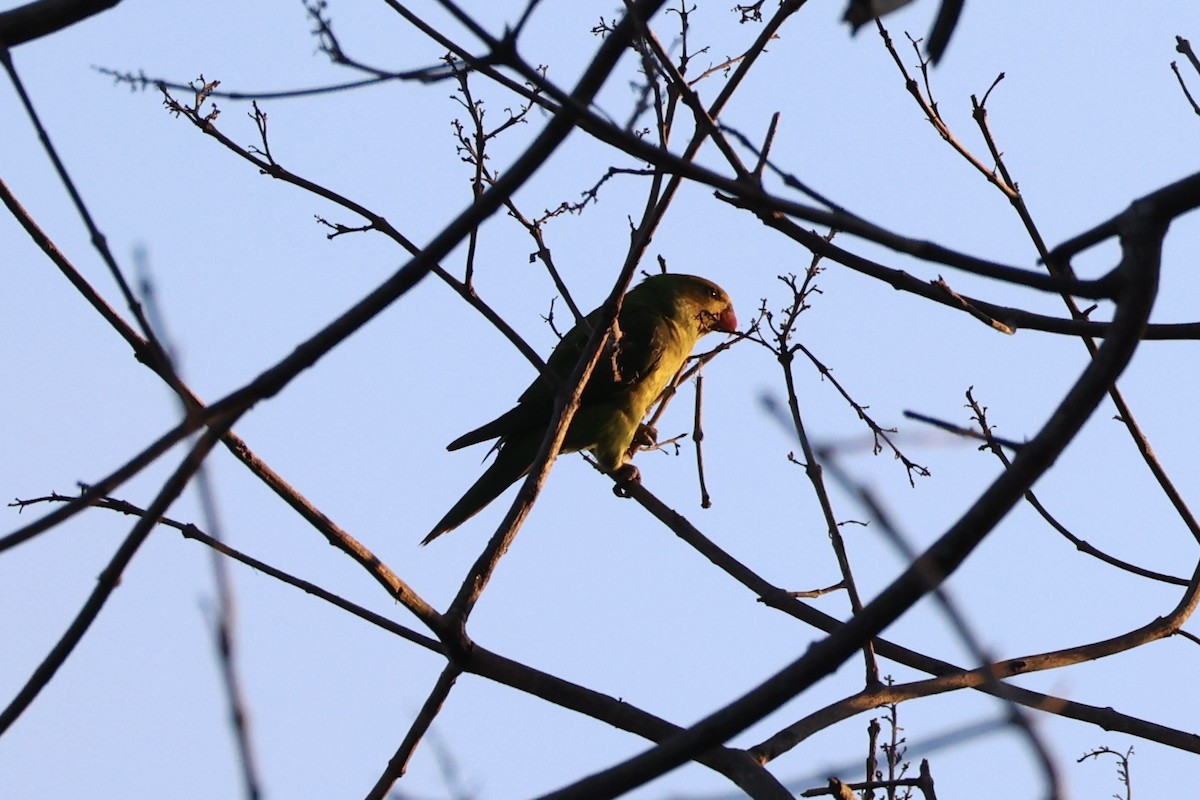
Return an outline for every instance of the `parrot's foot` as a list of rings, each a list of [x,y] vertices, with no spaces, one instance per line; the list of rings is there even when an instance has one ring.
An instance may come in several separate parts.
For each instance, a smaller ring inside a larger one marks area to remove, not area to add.
[[[640,422],[638,428],[633,438],[632,442],[631,449],[651,448],[657,445],[658,430],[652,426]]]
[[[613,488],[613,493],[619,497],[629,497],[629,488],[631,484],[640,483],[640,472],[634,465],[626,463],[614,470],[612,474],[616,482]]]

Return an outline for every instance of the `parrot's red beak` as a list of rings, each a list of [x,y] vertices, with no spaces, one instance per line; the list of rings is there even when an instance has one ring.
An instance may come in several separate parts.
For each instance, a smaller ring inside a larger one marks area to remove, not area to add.
[[[717,318],[714,328],[716,330],[728,333],[736,333],[738,324],[736,316],[732,306],[728,306]]]

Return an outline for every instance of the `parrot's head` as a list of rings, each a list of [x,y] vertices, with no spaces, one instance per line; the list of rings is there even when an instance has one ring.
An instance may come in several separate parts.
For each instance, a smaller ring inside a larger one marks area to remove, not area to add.
[[[663,274],[647,280],[663,281],[666,289],[676,295],[676,300],[687,317],[696,320],[699,336],[715,331],[730,333],[736,332],[738,323],[730,297],[720,286],[706,279],[696,276],[677,274]]]

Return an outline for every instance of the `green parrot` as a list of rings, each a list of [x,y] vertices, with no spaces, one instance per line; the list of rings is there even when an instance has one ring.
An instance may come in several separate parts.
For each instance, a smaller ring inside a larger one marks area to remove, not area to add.
[[[644,417],[686,360],[699,339],[711,331],[736,332],[737,322],[730,298],[719,286],[703,278],[679,274],[660,274],[649,277],[625,295],[618,320],[620,335],[615,358],[603,355],[590,376],[561,448],[562,453],[590,450],[604,471],[636,479],[636,469],[626,463]],[[516,406],[494,420],[453,440],[446,448],[451,451],[495,438],[496,459],[422,541],[424,545],[470,518],[530,471],[553,414],[556,389],[540,376],[520,396]],[[565,380],[577,363],[590,336],[589,327],[599,324],[600,308],[587,315],[588,326],[576,325],[562,338],[547,361],[548,370]]]

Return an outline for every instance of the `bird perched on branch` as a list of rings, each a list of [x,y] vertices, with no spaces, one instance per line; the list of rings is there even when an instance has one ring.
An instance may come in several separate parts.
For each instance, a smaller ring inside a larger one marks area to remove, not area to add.
[[[719,286],[703,278],[679,274],[661,274],[648,277],[624,296],[618,319],[619,338],[612,346],[614,351],[601,357],[588,380],[560,452],[591,451],[604,471],[634,481],[638,471],[628,463],[635,438],[649,409],[682,366],[700,338],[711,331],[734,332],[738,324],[729,296]],[[446,448],[451,451],[495,438],[496,459],[422,541],[424,545],[469,519],[530,470],[553,415],[556,388],[540,375],[520,396],[516,406],[494,420],[453,440]],[[550,373],[565,381],[582,355],[592,327],[599,323],[601,308],[587,315],[588,326],[577,324],[560,341],[546,363]]]

